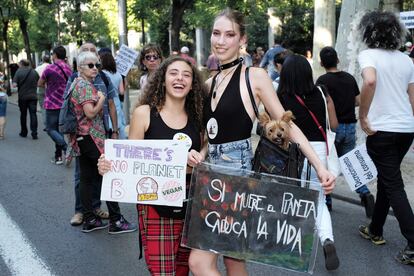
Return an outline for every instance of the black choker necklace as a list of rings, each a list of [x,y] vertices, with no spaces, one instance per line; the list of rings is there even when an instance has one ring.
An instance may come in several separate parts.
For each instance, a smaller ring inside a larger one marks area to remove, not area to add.
[[[219,65],[219,71],[223,71],[224,70],[232,67],[238,64],[244,60],[242,59],[244,58],[240,57],[229,63],[223,64],[224,65]]]

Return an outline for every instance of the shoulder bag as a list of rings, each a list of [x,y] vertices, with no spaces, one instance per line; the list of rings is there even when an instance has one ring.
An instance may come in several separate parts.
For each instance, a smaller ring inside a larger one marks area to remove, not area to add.
[[[339,176],[341,172],[339,160],[336,149],[334,144],[336,133],[332,131],[330,126],[329,119],[329,115],[327,107],[327,101],[323,92],[319,86],[316,86],[321,93],[322,97],[324,101],[326,116],[326,133],[314,114],[305,104],[301,98],[297,95],[295,95],[300,104],[306,108],[314,121],[325,140],[327,152],[327,168],[335,177]]]
[[[298,179],[302,178],[301,177],[304,161],[304,156],[299,148],[299,144],[290,142],[288,151],[283,149],[266,138],[262,131],[254,156],[252,169],[256,172],[262,173],[266,173]],[[245,75],[247,88],[252,105],[257,118],[258,116],[258,109],[255,102],[249,79],[249,68],[246,68]],[[291,182],[297,184],[296,180]],[[292,184],[288,181],[287,179],[287,184]]]

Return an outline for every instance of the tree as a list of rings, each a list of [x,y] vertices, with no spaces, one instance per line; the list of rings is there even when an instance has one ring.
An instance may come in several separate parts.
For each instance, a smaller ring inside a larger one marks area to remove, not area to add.
[[[342,70],[346,71],[354,76],[360,82],[360,76],[358,66],[356,66],[357,57],[359,53],[364,46],[358,32],[357,27],[362,16],[367,10],[373,10],[379,8],[379,0],[361,0],[357,1],[351,0],[343,0],[341,10],[338,28],[336,46],[335,46],[340,62],[339,66],[340,66]]]
[[[0,6],[0,18],[2,22],[2,38],[3,42],[2,46],[3,50],[3,56],[5,57],[6,63],[6,70],[9,81],[11,75],[9,66],[10,64],[9,56],[8,41],[8,30],[10,18],[11,11],[11,7],[7,5],[7,1],[1,8]],[[8,89],[10,88],[10,85],[7,85]]]
[[[13,4],[12,8],[14,13],[17,18],[23,38],[25,51],[27,56],[27,58],[32,64],[31,54],[30,43],[28,31],[29,6],[31,2],[31,0],[12,0],[12,4]]]
[[[322,75],[323,71],[320,65],[319,53],[322,48],[326,46],[332,46],[335,41],[335,0],[315,0],[315,4],[314,11],[315,9],[314,20],[314,25],[313,48],[313,61],[314,76]]]
[[[194,2],[194,0],[172,0],[172,7],[170,29],[169,27],[170,33],[170,50],[174,50],[179,49],[180,43],[180,30],[182,26],[183,21],[183,17],[185,10],[189,8]]]

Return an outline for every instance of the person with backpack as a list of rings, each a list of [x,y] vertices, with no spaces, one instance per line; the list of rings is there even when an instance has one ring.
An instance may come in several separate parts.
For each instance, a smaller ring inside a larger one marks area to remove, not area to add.
[[[103,121],[105,129],[106,138],[118,139],[119,135],[117,115],[116,107],[113,99],[116,97],[116,92],[109,78],[107,78],[104,72],[98,70],[98,74],[93,79],[93,85],[97,90],[102,91],[105,96],[105,99],[103,109]],[[83,222],[83,208],[80,199],[80,192],[79,188],[80,178],[79,160],[76,157],[75,162],[74,186],[75,194],[75,212],[70,221],[71,226],[80,226]],[[100,189],[97,189],[94,193],[92,203],[95,213],[102,219],[109,219],[109,213],[100,208],[101,204],[100,197]],[[96,46],[92,43],[88,42],[80,46],[79,53],[86,52],[91,52],[97,55],[97,51]],[[75,72],[69,79],[65,91],[66,96],[72,83],[79,75],[79,72]],[[70,151],[68,151],[67,165],[70,158]],[[111,129],[109,125],[109,118],[113,124]],[[101,67],[98,62],[98,67]]]
[[[36,114],[37,110],[37,104],[36,85],[38,81],[39,77],[36,71],[31,68],[29,60],[23,58],[19,63],[19,68],[16,72],[13,78],[13,87],[17,87],[18,91],[18,104],[20,111],[20,120],[21,130],[19,134],[22,137],[27,137],[28,132],[27,125],[27,110],[29,110],[30,118],[30,127],[31,133],[33,140],[38,139],[38,132],[37,134],[38,123]]]
[[[66,49],[62,46],[56,46],[52,52],[52,56],[53,64],[47,66],[38,82],[38,87],[46,87],[44,102],[43,106],[46,113],[46,129],[48,134],[55,144],[55,154],[51,162],[57,165],[63,164],[63,160],[62,156],[63,152],[66,152],[67,146],[63,134],[59,132],[59,115],[63,100],[63,96],[69,76],[73,73],[70,67],[65,61],[66,57]]]
[[[93,201],[95,193],[100,190],[102,183],[102,177],[98,171],[97,164],[99,156],[104,152],[104,141],[106,137],[106,133],[103,121],[103,108],[106,96],[93,85],[93,80],[98,73],[98,58],[95,53],[87,52],[81,52],[78,56],[77,60],[79,76],[74,80],[69,89],[70,99],[77,122],[77,127],[75,132],[69,135],[69,142],[73,150],[72,154],[78,156],[80,179],[80,193],[84,217],[84,223],[82,228],[82,232],[87,233],[97,230],[107,228],[108,224],[102,220],[93,208]],[[107,201],[106,204],[109,211],[109,234],[118,234],[132,232],[137,230],[137,226],[127,221],[121,214],[118,203]]]

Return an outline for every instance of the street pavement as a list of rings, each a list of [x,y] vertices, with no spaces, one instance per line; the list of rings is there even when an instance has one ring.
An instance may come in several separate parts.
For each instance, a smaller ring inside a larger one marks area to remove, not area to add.
[[[27,267],[31,275],[105,275],[148,275],[144,260],[138,260],[138,244],[137,233],[114,236],[109,235],[103,231],[87,234],[81,233],[79,227],[71,227],[68,222],[73,213],[74,198],[73,191],[73,167],[56,166],[50,163],[54,148],[50,139],[44,132],[39,113],[39,140],[19,137],[19,113],[14,94],[10,99],[7,116],[6,139],[0,142],[0,188],[0,215],[3,226],[0,226],[0,275],[30,275],[22,272],[22,267]],[[358,204],[358,197],[339,178],[335,195],[339,199],[334,201],[334,210],[331,212],[335,236],[335,241],[341,265],[337,271],[329,273],[324,269],[323,252],[319,246],[314,275],[414,275],[414,266],[403,266],[394,261],[393,256],[406,245],[402,237],[396,220],[393,216],[389,216],[383,232],[388,244],[379,247],[359,237],[357,230],[358,225],[367,223],[362,207]],[[263,265],[248,263],[249,275],[298,275],[300,274]],[[122,211],[128,220],[136,222],[135,206],[130,204],[121,204]],[[413,206],[413,178],[405,178],[407,193]],[[2,246],[4,241],[13,241],[16,248],[10,253]],[[403,170],[411,169],[412,155],[411,151],[404,161]],[[20,231],[23,236],[14,241],[11,236]],[[38,271],[34,269],[36,262],[29,262],[30,258],[38,261]],[[18,260],[14,260],[16,255],[29,251]],[[224,273],[222,261],[220,260],[220,269]],[[9,228],[11,223],[16,226]],[[375,191],[373,185],[370,190]]]

